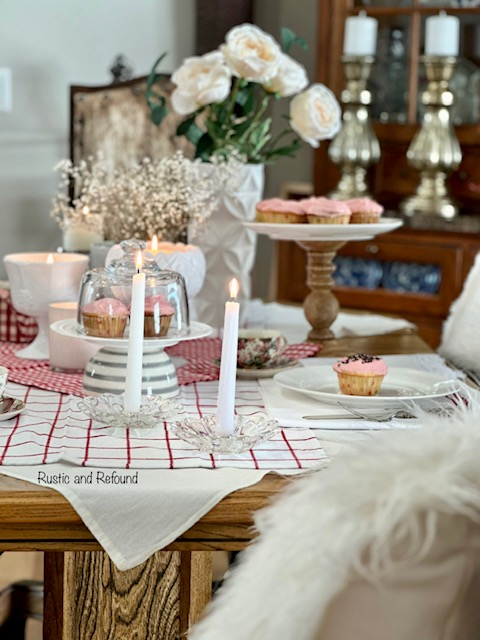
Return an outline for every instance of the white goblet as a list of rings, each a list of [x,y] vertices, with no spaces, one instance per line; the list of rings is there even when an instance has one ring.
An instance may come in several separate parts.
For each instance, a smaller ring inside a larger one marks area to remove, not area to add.
[[[77,301],[81,277],[88,267],[88,256],[71,253],[18,253],[5,256],[4,260],[10,284],[12,301],[14,308],[21,313],[36,318],[38,325],[38,334],[34,341],[25,348],[15,354],[19,357],[36,360],[49,359],[48,330],[48,309],[50,303],[62,301]]]

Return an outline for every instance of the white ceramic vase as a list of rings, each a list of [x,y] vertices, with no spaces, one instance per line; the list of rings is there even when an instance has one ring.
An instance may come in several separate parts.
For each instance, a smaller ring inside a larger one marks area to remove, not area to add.
[[[206,267],[204,256],[200,248],[189,244],[165,242],[158,242],[158,252],[150,256],[155,260],[160,269],[174,271],[181,274],[185,281],[187,291],[187,295],[190,305],[192,300],[198,293],[202,286],[204,280]],[[109,250],[105,260],[105,266],[109,266],[112,261],[123,257],[123,251],[118,243]],[[147,242],[146,252],[151,251],[151,243]]]
[[[223,327],[225,302],[229,299],[228,283],[232,277],[236,277],[240,284],[239,299],[241,305],[240,320],[242,324],[246,310],[245,302],[251,298],[251,273],[255,258],[257,234],[243,226],[243,222],[254,221],[256,213],[256,204],[263,198],[264,178],[264,166],[259,164],[243,164],[243,174],[235,178],[235,188],[224,187],[220,194],[217,207],[194,241],[202,250],[206,261],[206,274],[204,284],[194,302],[194,316],[200,321],[215,327]],[[206,177],[211,177],[217,168],[213,165],[206,163],[200,167]]]

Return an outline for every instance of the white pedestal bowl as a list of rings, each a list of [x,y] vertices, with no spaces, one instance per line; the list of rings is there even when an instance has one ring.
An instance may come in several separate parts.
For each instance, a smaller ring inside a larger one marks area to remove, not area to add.
[[[49,358],[48,327],[49,329],[48,312],[50,303],[64,301],[77,301],[81,277],[88,267],[88,256],[78,254],[60,253],[18,253],[5,256],[4,261],[10,284],[13,307],[19,312],[36,318],[38,325],[38,334],[34,341],[15,355],[21,358],[40,360]]]

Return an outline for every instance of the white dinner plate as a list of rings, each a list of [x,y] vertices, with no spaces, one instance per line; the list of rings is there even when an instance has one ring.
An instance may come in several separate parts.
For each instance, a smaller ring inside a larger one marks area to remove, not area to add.
[[[359,240],[367,240],[372,238],[377,235],[391,231],[403,225],[403,220],[392,218],[380,218],[379,223],[361,224],[304,224],[248,222],[243,222],[244,226],[257,232],[258,233],[268,235],[271,239],[286,240],[336,240],[340,241]]]
[[[402,368],[389,368],[388,372],[384,379],[378,396],[351,396],[342,394],[339,390],[337,374],[333,370],[331,366],[309,366],[279,373],[273,378],[279,385],[288,389],[299,392],[324,403],[337,405],[340,403],[345,406],[359,409],[367,407],[372,408],[392,408],[401,407],[405,401],[416,401],[427,400],[444,397],[459,390],[460,386],[458,380],[447,380],[439,375],[412,369]]]
[[[91,336],[86,335],[75,319],[59,320],[51,325],[52,329],[61,335],[85,340],[90,343],[107,346],[121,348],[126,348],[128,345],[128,336],[120,338],[107,338]],[[198,322],[191,322],[188,333],[184,335],[170,335],[165,337],[153,338],[148,338],[144,340],[144,348],[153,347],[165,347],[172,346],[180,342],[206,337],[212,333],[213,329],[209,325]]]

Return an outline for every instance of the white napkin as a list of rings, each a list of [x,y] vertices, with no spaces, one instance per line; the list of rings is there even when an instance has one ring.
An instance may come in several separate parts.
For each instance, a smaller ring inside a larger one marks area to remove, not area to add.
[[[307,426],[312,429],[335,430],[364,430],[402,428],[411,428],[420,425],[417,419],[400,420],[393,419],[388,422],[376,422],[365,420],[353,420],[351,414],[341,408],[318,401],[303,394],[280,387],[274,380],[259,380],[263,399],[266,409],[271,417],[280,421],[284,427],[303,427]],[[410,355],[389,355],[383,356],[389,367],[399,367],[416,369],[438,374],[448,379],[462,377],[461,373],[453,371],[446,365],[441,357],[436,354],[414,354]],[[309,358],[301,360],[301,364],[307,367],[313,367],[323,365],[331,365],[339,358]],[[320,420],[306,420],[302,417],[306,415],[320,415],[325,417]],[[335,416],[333,420],[328,420],[328,416]],[[340,419],[336,416],[344,416],[346,419]]]
[[[414,324],[402,318],[391,318],[386,316],[374,314],[364,314],[344,313],[340,312],[331,327],[336,338],[352,336],[366,336],[383,334],[410,328],[411,329],[415,328]]]
[[[119,475],[138,476],[137,484],[109,485],[99,484],[96,480],[98,472],[112,476],[112,469],[93,468],[88,470],[65,462],[39,466],[1,468],[2,474],[45,486],[38,478],[44,473],[51,477],[56,474],[63,474],[71,480],[68,485],[55,485],[50,487],[64,495],[118,568],[122,570],[127,570],[145,561],[152,553],[165,547],[196,522],[227,495],[232,492],[256,483],[269,471],[263,470],[217,469],[213,471],[201,469],[192,469],[176,471],[164,470],[143,470],[118,471]],[[92,484],[74,484],[75,477],[92,476]]]
[[[462,293],[452,305],[447,319],[444,325],[439,353],[459,366],[470,369],[480,376],[480,342],[479,338],[480,330],[480,254],[477,254],[475,261],[465,281]]]
[[[247,328],[263,328],[280,330],[285,336],[290,344],[294,344],[305,340],[311,327],[305,317],[303,307],[282,304],[274,302],[265,303],[260,300],[253,300],[248,303]],[[351,336],[362,336],[377,335],[414,327],[415,325],[404,319],[397,319],[375,314],[360,314],[340,312],[331,327],[336,338]]]

